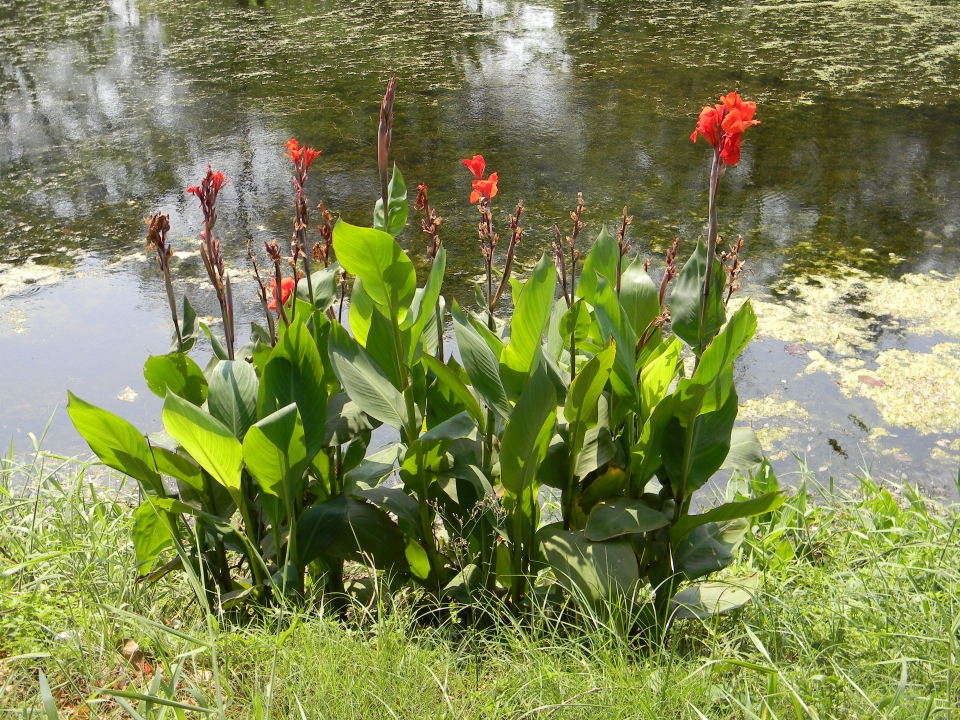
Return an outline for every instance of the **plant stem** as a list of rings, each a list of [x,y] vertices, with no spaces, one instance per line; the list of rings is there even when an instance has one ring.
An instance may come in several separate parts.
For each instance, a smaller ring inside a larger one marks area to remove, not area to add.
[[[699,355],[703,352],[705,340],[706,318],[709,304],[712,270],[714,265],[717,235],[717,221],[716,196],[721,172],[722,162],[719,148],[715,149],[710,178],[708,214],[709,218],[707,244],[707,254],[700,316],[699,321]]]

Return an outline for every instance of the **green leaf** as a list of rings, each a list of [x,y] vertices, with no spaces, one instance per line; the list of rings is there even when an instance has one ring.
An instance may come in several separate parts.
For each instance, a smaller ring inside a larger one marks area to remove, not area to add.
[[[386,487],[382,484],[372,488],[355,488],[349,494],[361,500],[367,500],[377,507],[393,514],[407,523],[415,533],[417,538],[422,539],[422,535],[419,505],[416,499],[406,494],[401,487]]]
[[[482,587],[483,577],[480,568],[475,564],[469,564],[460,571],[441,591],[441,597],[452,599],[466,605],[472,602],[473,593]]]
[[[243,360],[229,361],[221,361],[212,371],[209,388],[208,409],[210,414],[230,429],[238,440],[242,440],[249,427],[256,420],[259,381],[252,365]],[[288,332],[284,339],[288,339]]]
[[[636,557],[629,542],[624,540],[616,540],[600,543],[589,542],[581,532],[565,531],[555,525],[542,528],[537,534],[537,538],[558,582],[570,592],[578,602],[584,602],[598,610],[607,602],[619,596],[631,593],[638,580],[638,570]]]
[[[362,282],[358,276],[354,282],[353,288],[350,297],[348,316],[350,328],[359,345],[366,346],[375,305],[373,300],[364,289]]]
[[[165,400],[162,412],[163,427],[183,448],[190,456],[218,482],[234,494],[239,493],[242,464],[242,446],[230,429],[209,414],[171,393]]]
[[[330,500],[316,504],[304,510],[297,524],[297,544],[301,564],[305,565],[322,554],[326,554],[346,560],[352,560],[366,564],[366,557],[371,558],[378,569],[393,569],[407,571],[409,567],[406,559],[404,538],[399,529],[384,512],[367,503],[341,495]]]
[[[435,426],[425,433],[419,436],[417,442],[425,443],[466,438],[479,440],[477,424],[468,412],[464,411]]]
[[[325,444],[325,431],[327,395],[324,366],[313,336],[301,316],[285,331],[274,349],[264,368],[261,384],[258,410],[260,417],[264,417],[292,403],[296,403],[303,424],[308,458],[313,458]]]
[[[588,430],[585,434],[582,450],[578,455],[574,473],[578,477],[583,478],[607,463],[615,457],[616,449],[611,434],[606,424],[602,423]]]
[[[506,346],[500,358],[500,375],[505,387],[515,395],[520,395],[541,351],[542,338],[553,304],[556,285],[556,273],[553,265],[544,254],[533,270],[516,305],[510,324],[510,341]]]
[[[155,507],[149,502],[142,502],[134,513],[132,535],[138,572],[142,576],[148,575],[159,555],[163,550],[173,545],[169,522],[165,516],[165,511]]]
[[[413,365],[417,347],[428,323],[436,324],[435,310],[439,299],[446,266],[446,255],[445,248],[441,245],[430,271],[422,294],[418,303],[415,302],[407,319],[414,318],[410,329],[409,344],[406,350],[406,363],[409,367]]]
[[[171,353],[166,355],[148,357],[144,367],[143,374],[149,389],[157,396],[165,398],[168,390],[198,406],[202,405],[207,396],[207,381],[201,368],[187,355],[179,353]]]
[[[700,332],[704,278],[706,273],[707,255],[707,247],[702,241],[698,241],[695,251],[680,272],[670,298],[670,308],[673,332],[700,356],[704,345],[708,344],[725,321],[725,312],[723,304],[723,292],[725,284],[725,278],[721,263],[716,258],[713,264],[711,284],[706,316],[703,325],[703,338]]]
[[[199,322],[200,327],[209,340],[215,357],[220,360],[229,360],[229,355],[222,341],[215,335],[207,324],[203,322]]]
[[[678,572],[682,573],[686,580],[691,581],[726,567],[733,562],[733,553],[742,540],[749,524],[745,519],[728,521],[722,524],[710,523],[693,528],[680,543],[676,545],[673,551],[674,566]]]
[[[377,229],[356,227],[340,219],[334,229],[334,241],[338,260],[346,271],[361,279],[364,290],[373,301],[386,309],[386,316],[402,322],[408,311],[416,290],[416,274],[412,263],[400,246],[389,234]]]
[[[388,209],[386,223],[384,222],[383,203],[383,198],[378,199],[375,206],[373,225],[375,229],[384,230],[394,237],[400,234],[406,224],[409,210],[406,187],[401,174],[395,163],[392,176],[388,186],[387,205]]]
[[[745,475],[765,459],[761,445],[755,431],[749,427],[735,427],[732,432],[730,449],[721,469],[732,470],[737,470]]]
[[[309,462],[307,455],[303,426],[296,404],[292,403],[252,425],[243,440],[243,458],[247,467],[265,492],[288,501],[302,494],[303,474]]]
[[[750,500],[725,503],[704,513],[693,515],[685,515],[675,524],[670,528],[671,540],[676,544],[696,527],[712,522],[719,523],[742,518],[747,518],[773,511],[780,507],[786,499],[784,492],[771,492]]]
[[[564,350],[568,345],[569,341],[569,336],[565,339],[561,333],[561,320],[566,314],[569,309],[566,304],[565,299],[562,297],[555,302],[548,322],[545,347],[549,355],[553,357],[555,360],[559,360]]]
[[[642,336],[654,319],[660,315],[659,293],[658,289],[644,268],[644,263],[639,254],[630,265],[622,271],[619,299],[634,332],[638,338]]]
[[[330,398],[327,405],[325,426],[324,447],[331,447],[347,443],[363,433],[369,432],[381,425],[380,421],[375,420],[362,411],[358,405],[350,399],[348,393],[338,393]]]
[[[617,262],[619,255],[619,248],[616,239],[603,227],[584,261],[581,275],[576,288],[576,295],[584,299],[592,305],[596,305],[595,296],[598,289],[598,280],[603,277],[611,286],[616,287],[616,278]]]
[[[436,358],[431,355],[422,355],[421,360],[425,367],[434,373],[442,385],[455,395],[458,400],[464,405],[482,432],[485,427],[485,417],[480,405],[469,389],[449,366],[442,363]]]
[[[620,305],[613,286],[604,279],[600,279],[595,296],[595,312],[604,342],[612,338],[616,344],[617,350],[611,378],[611,387],[620,399],[635,413],[640,414],[638,386],[637,386],[635,350],[637,339],[624,310]]]
[[[594,478],[581,494],[578,502],[580,510],[585,514],[589,514],[600,501],[610,501],[621,496],[626,488],[628,479],[627,474],[618,467],[609,466],[604,473]]]
[[[501,473],[501,483],[506,491],[518,497],[535,482],[538,466],[544,460],[549,442],[553,436],[556,417],[556,397],[552,385],[541,369],[534,373],[523,392],[504,430],[500,451]]]
[[[129,422],[109,412],[84,401],[68,391],[67,411],[76,429],[103,463],[108,466],[138,480],[146,491],[163,496],[165,492],[145,437]]]
[[[641,421],[646,422],[653,410],[665,396],[672,382],[676,378],[680,368],[679,357],[682,346],[679,340],[672,338],[668,343],[664,343],[664,348],[657,357],[644,366],[640,374]]]
[[[329,341],[329,354],[335,373],[350,397],[365,413],[400,430],[406,427],[408,420],[404,398],[392,384],[387,376],[377,365],[366,351],[355,342],[339,324],[334,324]]]
[[[662,466],[662,439],[669,424],[674,420],[673,409],[673,395],[667,395],[654,409],[642,429],[640,438],[631,451],[632,456],[630,465],[631,477],[631,495],[636,496],[643,491],[646,484]]]
[[[709,412],[724,405],[727,399],[727,394],[733,391],[732,374],[732,364],[753,337],[757,326],[757,318],[748,299],[734,315],[704,352],[692,378],[680,380],[678,384],[678,404],[676,413],[686,427],[697,414]]]
[[[722,581],[705,583],[684,589],[675,595],[670,604],[670,615],[675,619],[704,619],[740,608],[753,600],[759,584],[759,575],[754,573],[749,576]]]
[[[493,352],[461,310],[458,303],[454,301],[452,315],[458,345],[465,370],[473,387],[485,404],[505,420],[510,417],[512,411],[500,378],[499,362]]]
[[[370,329],[366,343],[363,347],[375,363],[384,373],[395,388],[401,390],[403,386],[404,378],[401,355],[402,349],[397,348],[395,330],[393,323],[381,313],[377,307],[372,309]],[[409,338],[409,332],[405,333]]]
[[[581,298],[571,305],[561,317],[559,325],[559,332],[563,342],[568,350],[572,334],[578,347],[589,337],[592,327],[592,321],[586,300]]]
[[[59,716],[55,700],[53,696],[47,679],[43,671],[39,669],[39,684],[42,704],[47,720],[59,720]]]
[[[568,423],[569,442],[572,457],[577,459],[583,447],[586,431],[597,424],[599,399],[608,380],[616,357],[616,345],[611,345],[599,353],[584,365],[571,384],[564,409],[564,417]]]
[[[670,521],[664,514],[649,507],[640,500],[632,498],[619,498],[602,502],[594,506],[588,517],[584,532],[587,539],[593,541],[602,541],[628,534],[649,532],[669,525]]]
[[[169,351],[170,353],[179,352],[185,354],[189,352],[194,346],[198,337],[199,331],[196,314],[191,304],[184,294],[183,301],[183,309],[180,324],[181,339],[183,343],[182,348],[179,344],[174,330],[171,346]]]
[[[667,426],[661,446],[661,456],[676,497],[685,497],[700,487],[720,469],[729,451],[732,432],[738,409],[738,400],[735,392],[731,392],[725,405],[720,409],[697,417],[690,427],[684,429],[679,418],[674,417]]]
[[[183,482],[199,492],[203,492],[203,482],[200,468],[187,458],[161,447],[153,446],[151,449],[157,468],[160,472]]]
[[[311,282],[314,294],[313,306],[316,310],[325,311],[331,306],[337,298],[339,282],[340,265],[338,261],[328,267],[318,270],[311,275]],[[308,286],[305,277],[298,282],[297,289],[297,297],[304,302],[309,302]]]

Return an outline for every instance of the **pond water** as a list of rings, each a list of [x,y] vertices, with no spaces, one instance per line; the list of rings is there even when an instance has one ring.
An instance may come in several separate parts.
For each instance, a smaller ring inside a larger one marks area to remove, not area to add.
[[[208,161],[232,179],[220,198],[218,231],[236,277],[241,320],[258,318],[245,257],[245,243],[290,238],[292,209],[289,167],[281,146],[291,135],[324,151],[308,182],[308,195],[353,222],[368,224],[378,191],[375,138],[379,99],[390,73],[399,76],[393,154],[410,187],[428,182],[450,258],[444,293],[468,302],[482,262],[475,246],[475,210],[467,203],[470,176],[458,160],[480,152],[501,179],[495,214],[501,229],[518,198],[527,208],[521,263],[527,267],[549,246],[554,222],[564,223],[579,191],[584,192],[589,236],[616,221],[624,204],[635,218],[629,237],[636,251],[656,259],[677,235],[686,255],[705,228],[708,152],[688,139],[700,106],[733,87],[758,103],[762,125],[748,133],[741,163],[722,180],[720,231],[729,240],[743,234],[750,271],[743,290],[765,302],[760,341],[745,356],[739,370],[745,421],[754,421],[782,469],[795,468],[794,449],[823,474],[845,475],[865,461],[882,475],[909,478],[937,491],[949,486],[960,453],[955,390],[948,375],[912,395],[898,385],[897,361],[938,359],[936,368],[953,368],[960,287],[952,284],[960,258],[960,4],[904,0],[805,2],[611,2],[369,2],[134,0],[12,0],[0,7],[0,407],[0,439],[25,452],[56,408],[45,446],[68,455],[86,451],[62,410],[66,387],[152,431],[159,428],[159,404],[139,375],[145,356],[167,350],[170,328],[158,270],[143,252],[144,218],[154,209],[171,213],[178,283],[204,315],[217,315],[196,251],[200,209],[184,189],[198,181]],[[925,331],[912,328],[931,291],[922,279],[931,269],[945,324],[930,316]],[[401,239],[420,268],[427,266],[423,240],[411,225]],[[790,333],[798,315],[836,333]],[[928,408],[939,420],[912,428]],[[879,373],[879,388],[856,373]]]

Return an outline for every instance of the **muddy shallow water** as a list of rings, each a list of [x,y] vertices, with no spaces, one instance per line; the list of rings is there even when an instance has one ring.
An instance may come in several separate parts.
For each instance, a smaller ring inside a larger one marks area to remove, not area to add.
[[[139,376],[146,354],[166,351],[170,332],[158,271],[142,252],[143,218],[153,209],[171,213],[178,282],[204,315],[217,315],[195,252],[200,209],[185,192],[209,162],[232,178],[221,198],[218,230],[236,275],[241,319],[257,318],[244,255],[245,242],[289,238],[292,206],[283,142],[292,135],[323,150],[308,183],[308,194],[353,222],[368,222],[377,191],[375,135],[379,97],[390,71],[400,77],[393,154],[411,187],[425,180],[441,216],[450,260],[444,292],[469,303],[480,266],[463,158],[481,151],[501,178],[496,217],[502,227],[517,198],[527,205],[522,264],[534,262],[583,190],[590,236],[616,220],[624,204],[635,217],[629,236],[636,251],[656,258],[678,234],[687,253],[705,225],[707,152],[687,139],[700,106],[734,85],[759,103],[762,125],[748,133],[742,161],[721,183],[720,230],[727,239],[743,234],[750,268],[743,290],[760,301],[760,338],[738,368],[743,421],[754,423],[783,471],[796,468],[791,451],[805,457],[813,470],[842,475],[867,462],[881,475],[908,478],[941,492],[960,461],[956,371],[960,365],[960,287],[956,282],[960,241],[960,6],[898,0],[787,3],[597,2],[291,2],[18,0],[0,7],[0,365],[0,439],[25,452],[58,407],[45,445],[65,454],[85,451],[62,410],[66,387],[152,431],[159,426],[159,405]],[[411,227],[401,239],[421,268],[426,266],[423,242]]]

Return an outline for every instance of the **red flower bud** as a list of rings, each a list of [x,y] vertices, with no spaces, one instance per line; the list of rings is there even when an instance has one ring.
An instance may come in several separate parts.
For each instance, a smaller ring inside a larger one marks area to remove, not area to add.
[[[485,161],[482,155],[477,154],[471,159],[463,159],[462,162],[474,175],[477,181],[483,180],[483,175],[485,168]]]

